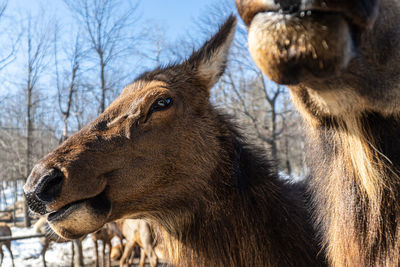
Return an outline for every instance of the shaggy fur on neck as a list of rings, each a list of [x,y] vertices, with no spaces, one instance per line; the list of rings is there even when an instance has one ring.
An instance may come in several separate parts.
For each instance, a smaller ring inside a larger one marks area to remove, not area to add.
[[[329,241],[327,252],[333,266],[400,266],[399,252],[400,248],[400,224],[396,218],[400,218],[400,205],[398,198],[400,191],[399,166],[400,158],[400,139],[392,137],[400,135],[400,126],[399,119],[393,117],[385,118],[372,112],[361,116],[338,119],[329,118],[316,129],[310,132],[310,144],[309,163],[312,167],[313,177],[310,182],[314,205],[317,209],[317,220],[325,242]]]
[[[301,185],[292,184],[279,180],[276,174],[272,172],[273,168],[263,155],[262,151],[245,144],[240,136],[224,116],[215,114],[220,126],[219,138],[220,144],[230,156],[217,159],[219,163],[209,179],[193,198],[190,202],[182,203],[174,210],[169,209],[159,214],[153,214],[153,221],[160,226],[157,234],[175,266],[323,266],[323,255],[319,255],[319,251],[306,207],[304,192]]]

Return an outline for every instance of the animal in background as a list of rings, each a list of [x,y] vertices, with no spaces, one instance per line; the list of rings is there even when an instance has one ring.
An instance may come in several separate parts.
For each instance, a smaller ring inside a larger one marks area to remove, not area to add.
[[[111,248],[110,256],[111,260],[120,260],[121,256],[122,256],[124,247],[123,244],[119,244],[121,243],[117,244]]]
[[[120,230],[114,222],[110,222],[112,223],[105,224],[102,228],[91,234],[91,237],[94,243],[96,262],[95,261],[96,267],[100,266],[99,265],[98,248],[98,241],[102,241],[102,266],[104,267],[106,266],[105,262],[106,256],[106,246],[110,247],[109,248],[108,259],[108,266],[111,266],[111,254],[112,246],[111,241],[114,237],[118,237],[122,246],[123,242],[123,236]]]
[[[47,266],[45,256],[48,249],[52,242],[57,243],[64,243],[69,242],[72,240],[68,240],[61,237],[54,233],[54,232],[49,226],[47,220],[47,216],[41,216],[38,220],[33,226],[34,229],[36,233],[41,234],[45,234],[45,236],[40,238],[40,242],[42,246],[41,254],[42,258],[43,266],[45,267]],[[74,266],[74,251],[75,253],[73,242],[71,242],[71,249],[72,253],[71,262],[71,266]],[[83,237],[80,239],[82,240],[85,238]]]
[[[143,220],[130,219],[126,219],[119,222],[118,223],[120,229],[122,233],[126,240],[126,243],[120,261],[120,267],[127,266],[132,263],[131,259],[134,253],[134,247],[139,245],[140,249],[140,257],[139,266],[144,267],[146,255],[149,259],[151,267],[156,267],[158,262],[158,257],[155,251],[155,245],[154,234],[149,224]]]
[[[11,248],[11,241],[1,241],[0,244],[0,258],[1,256],[0,262],[0,266],[2,266],[4,256],[3,247],[4,246],[6,247],[10,254],[10,255],[12,262],[12,266],[14,266],[14,259],[13,254]],[[10,227],[5,223],[0,223],[0,236],[3,237],[12,236],[12,233]]]

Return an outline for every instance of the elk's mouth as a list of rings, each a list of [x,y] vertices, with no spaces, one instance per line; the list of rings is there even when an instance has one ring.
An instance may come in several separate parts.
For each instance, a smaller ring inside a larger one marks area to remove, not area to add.
[[[58,219],[62,219],[63,216],[67,216],[74,210],[82,203],[88,199],[84,199],[84,200],[77,201],[66,205],[60,209],[56,211],[49,214],[48,217],[48,221],[53,221]]]
[[[106,222],[111,212],[111,202],[106,195],[107,189],[106,187],[102,192],[94,197],[72,202],[53,212],[48,215],[48,221],[52,229],[60,236],[65,239],[74,239],[79,238],[87,234],[95,231],[102,227]]]
[[[279,10],[265,10],[254,15],[249,26],[249,50],[256,64],[274,81],[283,84],[294,85],[309,79],[323,79],[338,75],[348,64],[354,55],[354,50],[356,46],[359,26],[354,23],[355,19],[340,10],[311,8],[306,10],[294,9],[285,11]]]
[[[312,8],[306,9],[300,9],[294,8],[285,11],[281,9],[273,9],[265,10],[258,13],[263,13],[271,15],[281,16],[285,16],[286,19],[297,18],[313,17],[315,20],[324,15],[334,14],[339,15],[345,18],[348,22],[352,24],[356,24],[355,19],[351,14],[345,13],[341,11],[333,9]]]
[[[92,207],[94,212],[101,213],[101,214],[106,213],[110,210],[111,206],[110,202],[106,196],[106,187],[102,192],[94,197],[90,198],[84,199],[70,203],[64,206],[60,209],[49,214],[48,217],[48,221],[54,221],[61,220],[66,217],[70,215],[72,213],[77,209],[79,209],[82,205],[87,204],[91,207]]]

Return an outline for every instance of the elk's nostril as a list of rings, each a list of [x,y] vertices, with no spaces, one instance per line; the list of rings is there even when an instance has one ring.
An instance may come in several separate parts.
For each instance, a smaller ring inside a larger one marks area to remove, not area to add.
[[[64,177],[64,175],[60,170],[54,169],[48,174],[47,174],[40,179],[40,182],[35,191],[36,197],[41,201],[45,203],[49,203],[53,201],[59,196],[61,192],[62,184]]]
[[[291,14],[296,13],[301,9],[298,8],[300,7],[295,5],[291,5],[289,6],[288,6],[282,9],[283,13],[287,14]]]
[[[275,1],[276,4],[277,2],[280,6],[281,11],[285,14],[289,14],[296,13],[300,10],[300,7],[301,1],[297,0],[281,0],[279,1]]]
[[[33,193],[29,193],[27,194],[25,193],[26,200],[29,207],[32,211],[39,214],[44,215],[48,212],[46,210],[46,206],[44,203],[37,199],[36,195]]]

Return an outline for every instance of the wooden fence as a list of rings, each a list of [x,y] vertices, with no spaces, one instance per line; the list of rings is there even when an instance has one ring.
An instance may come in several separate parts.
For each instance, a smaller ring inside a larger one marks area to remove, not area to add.
[[[25,239],[36,238],[44,237],[46,235],[44,234],[33,234],[35,235],[18,236],[1,236],[0,238],[0,242],[3,241],[9,241]]]

